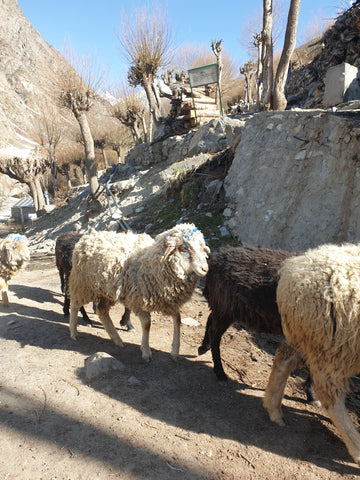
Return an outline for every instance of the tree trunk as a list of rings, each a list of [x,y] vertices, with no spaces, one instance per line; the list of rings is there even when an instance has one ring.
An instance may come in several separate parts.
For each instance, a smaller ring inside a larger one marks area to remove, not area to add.
[[[107,157],[105,149],[106,148],[102,148],[102,152],[105,168],[107,168],[109,166]]]
[[[147,122],[146,124],[145,114],[144,116],[143,114],[141,118],[144,134],[144,142],[147,143],[148,141]]]
[[[273,110],[286,110],[287,102],[285,95],[285,87],[288,71],[290,61],[296,42],[296,36],[301,0],[291,0],[289,11],[286,31],[284,45],[279,64],[277,69],[273,91]]]
[[[32,198],[33,198],[35,212],[37,212],[39,210],[38,199],[37,193],[34,180],[30,182],[29,181],[28,185],[30,189]]]
[[[75,116],[79,124],[84,142],[85,156],[85,167],[90,189],[91,196],[94,196],[99,186],[97,174],[97,169],[95,159],[95,154],[94,143],[87,118],[85,112],[81,112]]]
[[[37,213],[41,213],[45,212],[45,202],[43,190],[41,184],[40,178],[38,175],[34,180],[35,187],[37,198],[38,205],[38,209]]]
[[[143,86],[144,89],[148,100],[150,113],[151,116],[153,121],[153,131],[155,131],[159,125],[160,124],[160,120],[161,114],[159,106],[157,104],[152,88],[152,83],[150,79],[144,79]],[[152,141],[152,133],[151,135],[148,141]]]
[[[273,82],[273,55],[272,32],[272,0],[263,0],[263,28],[261,44],[262,42],[262,50],[261,55],[263,88],[261,94],[260,103],[263,108],[269,109],[271,104],[271,98]]]

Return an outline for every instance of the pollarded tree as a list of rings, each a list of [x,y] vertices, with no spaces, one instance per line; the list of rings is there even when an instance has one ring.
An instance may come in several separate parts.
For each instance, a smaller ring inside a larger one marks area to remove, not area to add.
[[[49,159],[44,156],[42,152],[36,150],[31,153],[25,155],[20,151],[18,153],[5,153],[0,152],[0,173],[5,174],[14,179],[29,186],[34,203],[34,208],[37,213],[41,214],[45,212],[45,201],[42,186],[42,178],[45,173],[49,171],[50,165]]]
[[[142,7],[135,10],[133,19],[129,19],[125,12],[123,12],[121,28],[118,37],[121,46],[130,65],[129,69],[128,78],[129,84],[133,86],[142,86],[145,91],[149,105],[150,114],[156,130],[163,112],[159,100],[154,83],[160,70],[165,67],[170,63],[172,55],[171,46],[171,31],[167,15],[167,10],[161,6],[156,4],[149,7]]]
[[[141,126],[143,130],[145,143],[147,140],[147,131],[146,118],[147,110],[144,102],[139,91],[127,87],[117,88],[117,93],[116,98],[120,98],[116,104],[112,106],[111,115],[115,118],[120,121],[120,123],[129,128],[134,139],[135,144],[139,144],[142,143],[141,133]]]
[[[112,150],[116,152],[118,159],[118,163],[124,163],[124,158],[125,154],[134,144],[132,136],[129,129],[125,125],[121,124],[117,129],[114,129],[109,132],[107,138],[107,144]]]
[[[69,64],[61,67],[58,73],[57,96],[60,105],[73,113],[79,125],[82,135],[85,153],[85,167],[91,193],[93,200],[99,187],[95,157],[94,140],[90,128],[87,116],[88,112],[92,107],[97,96],[96,90],[101,89],[102,79],[102,73],[95,65],[92,58],[87,56],[76,57],[71,48],[63,54]]]
[[[56,174],[57,174],[56,155],[56,150],[64,135],[63,119],[59,118],[60,115],[58,110],[55,105],[40,99],[37,105],[38,108],[37,115],[34,120],[34,133],[37,137],[40,144],[48,153],[51,167],[51,171],[54,179],[55,190],[57,189]]]

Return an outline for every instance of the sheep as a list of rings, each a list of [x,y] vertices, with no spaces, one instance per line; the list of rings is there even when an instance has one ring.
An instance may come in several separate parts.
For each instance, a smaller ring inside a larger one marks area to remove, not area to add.
[[[65,232],[58,237],[55,244],[55,255],[56,265],[59,272],[61,286],[61,290],[64,295],[64,299],[63,312],[65,316],[69,316],[70,299],[68,290],[69,288],[69,278],[72,266],[72,254],[75,245],[83,235],[74,231],[69,232]],[[83,306],[81,306],[80,311],[83,317],[84,322],[90,325],[93,325]]]
[[[199,355],[203,354],[211,348],[214,365],[214,371],[219,381],[227,381],[227,377],[223,369],[220,353],[220,343],[223,334],[231,324],[236,322],[247,328],[256,332],[269,333],[276,335],[282,335],[281,319],[276,304],[276,289],[278,278],[278,270],[283,260],[295,254],[279,250],[274,250],[249,246],[226,246],[210,256],[209,263],[209,270],[206,276],[203,293],[211,310],[207,321],[205,333],[202,343],[198,350]]]
[[[277,292],[277,301],[286,343],[277,350],[263,400],[263,405],[268,412],[271,420],[280,425],[284,424],[281,409],[281,403],[287,379],[292,370],[304,359],[309,366],[314,384],[315,393],[339,432],[355,462],[360,464],[360,435],[353,424],[345,408],[345,394],[350,390],[350,378],[360,372],[360,245],[345,244],[340,246],[332,245],[324,245],[307,251],[303,255],[285,260],[281,269]]]
[[[208,302],[210,310],[202,343],[198,350],[198,354],[202,355],[211,348],[215,373],[219,382],[226,382],[227,378],[222,365],[220,351],[220,344],[222,336],[229,326],[235,322],[252,331],[282,336],[281,320],[276,303],[276,290],[278,279],[278,270],[284,260],[296,254],[280,250],[275,250],[250,246],[226,246],[210,256],[208,272],[206,276],[203,293]],[[311,380],[307,379],[304,386],[309,403],[314,401]]]
[[[192,224],[180,224],[160,234],[154,239],[146,235],[142,249],[134,247],[140,236],[130,232],[123,233],[101,232],[84,235],[76,245],[73,254],[73,266],[70,276],[70,295],[71,299],[70,322],[70,335],[73,340],[77,338],[76,324],[79,307],[95,298],[99,299],[97,310],[100,319],[113,342],[119,346],[124,346],[109,316],[110,307],[119,302],[137,314],[140,319],[142,327],[142,335],[141,350],[143,359],[148,362],[152,356],[149,346],[149,336],[151,321],[151,312],[159,312],[173,317],[173,339],[171,356],[178,357],[180,342],[180,307],[191,297],[200,277],[205,276],[208,268],[207,257],[210,251],[201,232]]]
[[[82,236],[81,233],[74,231],[70,231],[61,234],[57,239],[55,245],[55,255],[56,265],[59,272],[61,286],[61,290],[64,294],[64,302],[63,311],[65,316],[69,316],[70,299],[69,294],[69,278],[72,266],[72,255],[75,244],[79,241]],[[125,326],[129,330],[135,330],[130,320],[130,311],[126,308],[120,323],[121,326]],[[83,306],[81,306],[80,311],[86,324],[93,325]]]
[[[28,240],[25,236],[16,234],[10,234],[0,241],[0,288],[2,296],[2,302],[4,306],[9,306],[8,291],[8,283],[12,277],[18,273],[30,260],[30,253],[28,245]]]

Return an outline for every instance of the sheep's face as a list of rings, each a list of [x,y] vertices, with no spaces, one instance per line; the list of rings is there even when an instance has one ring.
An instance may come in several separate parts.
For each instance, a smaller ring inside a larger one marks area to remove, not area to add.
[[[168,238],[168,243],[166,251],[163,257],[163,261],[167,261],[171,263],[173,269],[179,278],[184,278],[189,274],[193,273],[200,277],[205,276],[208,270],[208,265],[207,260],[210,249],[206,244],[203,235],[197,228],[193,227],[188,229],[180,234],[175,234]]]

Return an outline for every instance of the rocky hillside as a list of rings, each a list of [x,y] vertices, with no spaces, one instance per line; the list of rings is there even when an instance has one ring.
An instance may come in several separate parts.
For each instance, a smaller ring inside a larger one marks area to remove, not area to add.
[[[337,18],[333,26],[328,29],[324,34],[322,38],[316,39],[299,49],[297,49],[299,55],[294,55],[293,68],[288,87],[288,96],[290,96],[291,103],[306,108],[322,107],[322,102],[325,88],[324,83],[325,76],[328,69],[341,63],[346,62],[356,67],[360,67],[360,2],[357,0],[352,7]],[[307,58],[315,48],[320,50],[312,61],[308,63]]]
[[[46,42],[23,14],[16,0],[0,0],[0,142],[0,148],[9,146],[22,147],[33,146],[32,141],[37,140],[34,136],[34,120],[39,110],[39,99],[53,103],[54,86],[60,71],[66,62],[57,50]],[[104,112],[104,102],[100,101],[95,107],[96,111]],[[67,121],[76,125],[75,121],[70,117]]]
[[[37,98],[49,98],[51,91],[51,85],[55,79],[55,61],[63,62],[63,60],[57,51],[44,40],[22,13],[16,0],[0,0],[0,88],[1,92],[0,113],[0,148],[9,144],[20,147],[31,137],[32,123]]]

